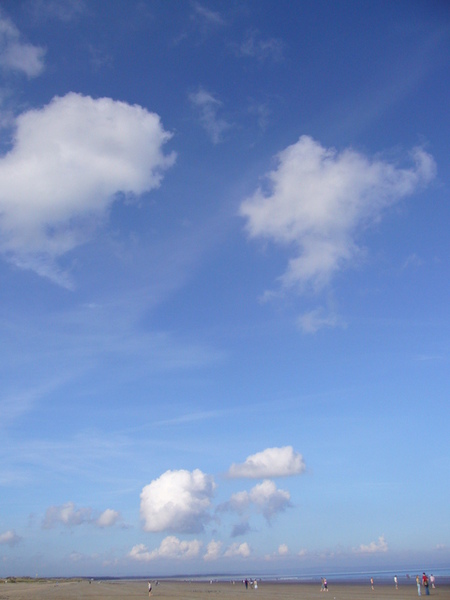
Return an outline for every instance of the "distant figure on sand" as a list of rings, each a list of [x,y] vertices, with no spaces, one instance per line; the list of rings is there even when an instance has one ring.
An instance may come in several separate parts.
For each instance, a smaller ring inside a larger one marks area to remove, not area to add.
[[[324,591],[328,592],[328,587],[327,580],[328,579],[324,578]]]
[[[371,585],[371,589],[374,590],[374,583],[373,576],[370,580]]]
[[[321,581],[321,587],[320,591],[323,592],[324,590],[324,579],[322,576]]]
[[[148,593],[149,597],[151,596],[152,592],[152,582],[150,581],[148,581]]]
[[[422,576],[422,583],[425,589],[425,593],[426,595],[430,595],[429,587],[429,583],[427,575],[426,576],[425,571]]]
[[[417,575],[416,578],[416,582],[418,594],[418,596],[421,596],[421,583],[419,575]]]
[[[398,589],[398,578],[396,574],[394,577],[395,588]]]
[[[432,573],[430,576],[430,581],[432,589],[435,589],[435,577]]]

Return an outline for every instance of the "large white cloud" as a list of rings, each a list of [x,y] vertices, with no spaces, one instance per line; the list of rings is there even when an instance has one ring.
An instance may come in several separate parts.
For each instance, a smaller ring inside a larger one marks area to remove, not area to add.
[[[249,507],[254,506],[258,512],[262,513],[266,519],[270,521],[273,516],[291,506],[289,491],[277,489],[275,483],[269,480],[265,480],[253,487],[249,492],[243,491],[233,494],[228,502],[221,506],[221,510],[231,510],[243,514]]]
[[[210,519],[209,511],[215,487],[213,478],[197,469],[192,472],[185,470],[169,470],[148,485],[144,487],[141,493],[140,513],[145,531],[154,532],[164,531],[193,533],[202,531],[206,522]]]
[[[169,536],[162,540],[159,548],[151,551],[143,544],[134,545],[128,556],[134,560],[141,562],[148,562],[159,558],[168,559],[187,559],[196,558],[199,554],[202,546],[202,542],[198,540],[185,541],[181,540],[174,536]]]
[[[98,224],[106,219],[109,208],[119,193],[137,195],[158,187],[162,178],[162,171],[172,165],[175,159],[174,154],[164,155],[161,148],[172,136],[162,128],[159,117],[143,108],[106,98],[95,99],[75,93],[70,93],[63,97],[56,97],[43,108],[29,111],[17,117],[12,149],[0,159],[0,251],[17,264],[55,278],[54,259],[70,250],[90,237]]]
[[[289,476],[301,474],[305,471],[305,464],[302,455],[294,451],[291,446],[268,448],[264,451],[248,456],[244,463],[238,464],[232,464],[228,472],[229,477],[238,478],[263,478]]]
[[[24,41],[17,27],[7,18],[3,16],[0,11],[0,67],[4,70],[24,73],[29,77],[35,77],[41,74],[44,69],[44,63],[45,49],[35,46]]]
[[[302,136],[297,142],[279,153],[277,168],[267,175],[268,185],[265,190],[261,187],[240,205],[240,214],[247,220],[247,229],[251,237],[263,237],[294,248],[294,254],[282,279],[284,287],[297,287],[301,290],[308,284],[317,289],[327,283],[336,271],[349,265],[359,252],[358,236],[364,228],[380,218],[384,209],[406,196],[411,194],[435,176],[435,163],[431,156],[418,147],[410,153],[414,164],[409,168],[399,168],[394,164],[378,159],[371,159],[350,148],[339,153],[334,149],[326,148],[308,136]]]

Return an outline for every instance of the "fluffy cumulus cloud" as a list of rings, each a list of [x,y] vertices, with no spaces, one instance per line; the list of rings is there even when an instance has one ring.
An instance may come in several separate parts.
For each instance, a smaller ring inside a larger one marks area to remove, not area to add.
[[[67,526],[77,526],[92,521],[92,509],[89,507],[76,508],[74,502],[68,502],[60,506],[52,506],[47,509],[42,525],[46,529],[54,527],[59,524]]]
[[[219,541],[213,540],[207,544],[206,552],[203,557],[205,561],[211,561],[216,560],[221,557],[221,552],[223,544]]]
[[[26,75],[31,78],[40,75],[43,71],[45,66],[44,63],[45,49],[33,45],[26,42],[15,25],[0,12],[0,68],[4,71],[18,72]]]
[[[100,528],[105,528],[110,527],[114,525],[119,521],[121,517],[119,512],[112,509],[107,509],[97,518],[96,523]]]
[[[263,451],[247,457],[244,463],[238,464],[232,464],[228,472],[229,477],[238,478],[263,478],[299,475],[305,471],[305,464],[302,455],[294,451],[292,446],[269,448]]]
[[[252,505],[259,512],[263,514],[268,521],[276,514],[291,506],[289,492],[285,490],[279,490],[271,480],[266,480],[261,483],[253,487],[250,492],[244,491],[233,494],[228,502],[221,506],[221,510],[225,510],[234,511],[241,514],[248,510]]]
[[[339,152],[331,148],[326,148],[309,136],[302,136],[297,142],[279,153],[277,168],[267,175],[268,188],[261,187],[240,205],[240,214],[246,219],[249,236],[265,238],[293,249],[293,255],[281,280],[284,288],[296,288],[301,291],[308,285],[318,289],[329,282],[332,276],[339,270],[350,265],[359,253],[358,238],[363,229],[380,219],[384,210],[431,180],[435,175],[435,163],[431,156],[418,147],[411,152],[413,165],[408,168],[402,168],[381,159],[370,159],[355,150],[349,149]]]
[[[20,542],[22,538],[13,530],[9,530],[0,534],[0,545],[5,545],[14,546]]]
[[[209,511],[215,487],[213,478],[197,469],[192,472],[185,470],[169,470],[148,485],[143,488],[141,495],[140,513],[145,531],[154,532],[164,531],[192,533],[201,532],[204,528],[205,523],[210,519]]]
[[[250,548],[247,542],[245,542],[240,544],[236,543],[231,544],[224,553],[224,557],[228,558],[239,557],[246,558],[250,556],[251,552]]]
[[[132,559],[141,562],[147,562],[158,559],[190,559],[198,557],[202,544],[199,540],[183,541],[174,536],[168,536],[163,540],[158,548],[150,552],[144,544],[139,544],[133,547],[128,556]]]
[[[361,544],[355,551],[356,553],[365,554],[384,553],[388,551],[388,546],[383,534],[377,541],[373,541],[367,545]]]
[[[131,198],[160,186],[163,171],[174,163],[174,154],[164,155],[162,148],[172,135],[162,128],[159,116],[139,106],[134,106],[107,98],[96,99],[71,92],[65,97],[56,97],[43,108],[29,111],[17,117],[12,149],[0,159],[0,252],[19,266],[30,268],[41,274],[58,279],[55,259],[90,238],[98,225],[105,221],[111,204],[122,194]]]
[[[111,509],[107,509],[101,513],[98,517],[95,517],[94,512],[91,507],[83,507],[77,508],[73,502],[68,502],[60,506],[52,506],[47,509],[42,523],[43,529],[49,529],[58,525],[62,525],[70,527],[86,524],[96,525],[101,528],[106,528],[115,525],[121,518],[120,512]]]

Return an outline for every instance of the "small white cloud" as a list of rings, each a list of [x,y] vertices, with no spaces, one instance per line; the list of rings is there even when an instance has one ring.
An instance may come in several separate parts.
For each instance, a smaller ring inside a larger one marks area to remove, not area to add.
[[[107,220],[109,209],[120,193],[130,196],[138,195],[158,187],[162,179],[162,171],[173,165],[175,154],[163,155],[162,146],[172,137],[162,127],[158,116],[139,106],[134,106],[107,98],[95,99],[71,92],[63,97],[57,97],[41,109],[28,111],[16,118],[16,130],[12,149],[0,159],[0,253],[20,267],[32,269],[61,283],[65,281],[55,264],[55,259],[91,238],[98,226]]]
[[[287,556],[285,555],[289,554],[289,549],[287,545],[288,544],[281,544],[278,548],[278,555],[283,556]]]
[[[5,532],[0,534],[0,545],[8,545],[12,547],[19,543],[20,542],[22,538],[13,530],[9,530]]]
[[[244,491],[233,494],[228,502],[221,506],[221,510],[225,510],[234,511],[240,514],[244,513],[249,507],[254,506],[268,521],[276,514],[291,506],[290,501],[290,495],[288,491],[277,489],[275,483],[269,480],[266,480],[261,483],[253,487],[250,492]]]
[[[319,329],[328,328],[335,328],[339,326],[344,326],[341,320],[336,314],[326,314],[323,308],[318,308],[303,314],[298,317],[297,322],[301,330],[305,333],[312,334],[316,333]]]
[[[216,99],[213,95],[201,88],[196,93],[192,93],[189,95],[189,99],[192,105],[198,110],[200,117],[200,121],[203,127],[214,144],[218,144],[222,141],[224,132],[228,130],[230,126],[225,120],[217,115],[223,103]]]
[[[31,78],[40,75],[44,69],[44,61],[45,51],[43,48],[35,46],[25,42],[16,26],[8,19],[2,16],[0,11],[0,67],[5,71],[21,72]]]
[[[414,165],[410,168],[399,168],[394,164],[378,159],[371,160],[359,152],[349,149],[339,153],[333,148],[325,148],[308,136],[302,136],[298,141],[278,154],[278,167],[267,175],[268,185],[266,189],[260,188],[250,197],[243,201],[240,207],[240,213],[247,221],[247,229],[250,236],[269,239],[281,245],[294,247],[294,253],[281,280],[284,289],[294,288],[302,292],[307,284],[318,290],[329,282],[336,272],[349,266],[356,260],[360,251],[358,244],[359,237],[366,227],[380,220],[383,211],[431,180],[435,176],[436,168],[433,158],[419,147],[412,150],[411,155]]]
[[[112,509],[106,509],[98,518],[95,523],[101,528],[105,528],[110,527],[114,525],[119,521],[121,517],[119,512]]]
[[[247,542],[245,542],[240,544],[236,543],[231,544],[224,553],[224,557],[230,558],[231,557],[239,557],[247,558],[251,553],[250,548]]]
[[[278,477],[298,475],[304,472],[306,467],[302,455],[294,451],[292,446],[269,448],[263,451],[250,456],[241,464],[232,464],[228,472],[228,476],[234,478],[259,478]]]
[[[244,41],[239,45],[234,45],[234,49],[237,56],[248,58],[254,58],[262,62],[268,60],[278,62],[283,59],[284,45],[282,39],[270,38],[263,39],[258,31],[250,31],[247,35]]]
[[[202,21],[204,25],[208,27],[215,26],[221,26],[225,25],[225,21],[219,12],[211,10],[198,2],[193,2],[194,16],[195,18]]]
[[[151,551],[143,544],[134,545],[128,556],[134,560],[141,562],[149,562],[158,559],[189,559],[196,558],[199,554],[203,543],[199,540],[185,541],[180,540],[174,536],[169,536],[163,539],[158,549]]]
[[[210,519],[209,511],[215,487],[213,478],[196,469],[192,473],[186,470],[168,471],[143,488],[141,495],[141,505],[140,509],[144,530],[151,532],[165,531],[194,533],[202,531],[206,522]]]
[[[366,554],[383,553],[388,552],[388,546],[385,540],[384,535],[383,535],[378,538],[378,541],[372,541],[370,544],[366,545],[361,544],[358,549],[355,550],[356,553]]]
[[[203,557],[205,561],[212,561],[216,560],[221,557],[221,552],[223,544],[219,541],[212,540],[212,541],[208,543],[204,557]]]
[[[47,509],[42,526],[47,529],[51,528],[59,524],[67,526],[74,526],[81,525],[85,523],[90,523],[92,520],[92,509],[88,507],[84,507],[76,509],[73,502],[68,502],[61,506],[52,506]]]

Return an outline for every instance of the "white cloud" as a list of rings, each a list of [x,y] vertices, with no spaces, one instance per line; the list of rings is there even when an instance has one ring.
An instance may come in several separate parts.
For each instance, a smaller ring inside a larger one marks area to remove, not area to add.
[[[107,98],[96,99],[71,93],[63,97],[57,97],[41,109],[31,110],[17,117],[13,147],[0,161],[0,251],[16,264],[57,280],[62,278],[54,264],[55,259],[90,238],[98,225],[106,220],[110,206],[120,193],[130,196],[144,193],[160,186],[163,171],[173,164],[175,156],[162,154],[162,146],[172,137],[163,128],[157,115],[139,106],[134,106]]]
[[[234,48],[237,55],[241,57],[250,58],[255,58],[261,61],[269,59],[275,62],[282,60],[284,48],[284,44],[282,40],[275,38],[262,39],[258,31],[251,31],[240,45],[235,45]]]
[[[349,266],[359,253],[358,236],[364,228],[379,220],[384,210],[432,179],[436,172],[434,159],[420,148],[416,148],[410,153],[415,166],[406,169],[379,159],[370,159],[350,148],[338,153],[334,148],[327,149],[308,136],[302,136],[297,142],[278,154],[278,167],[267,175],[268,185],[267,189],[258,188],[256,192],[240,204],[240,213],[247,221],[247,229],[250,236],[270,239],[279,244],[294,247],[295,254],[281,280],[285,288],[297,287],[301,292],[307,284],[317,289],[328,283],[337,271]]]
[[[194,2],[193,5],[194,13],[195,17],[201,19],[205,26],[221,26],[225,25],[225,21],[219,12],[210,10],[198,2]]]
[[[245,542],[240,544],[236,543],[231,544],[224,553],[224,557],[239,557],[247,558],[251,554],[250,548],[247,542]]]
[[[61,506],[52,506],[47,509],[42,526],[47,529],[55,526],[58,524],[62,524],[68,526],[73,526],[91,522],[92,520],[92,509],[88,507],[84,507],[76,509],[73,502],[68,502]]]
[[[206,552],[203,557],[205,561],[211,561],[216,560],[220,557],[223,544],[219,541],[213,540],[207,544]]]
[[[41,74],[44,69],[44,60],[45,50],[40,47],[34,46],[24,41],[19,31],[13,23],[8,19],[2,16],[0,11],[0,68],[6,71],[22,72],[29,77],[35,77]]]
[[[270,520],[276,513],[281,512],[290,506],[290,495],[288,491],[277,489],[275,483],[269,480],[265,480],[253,487],[250,492],[244,491],[233,494],[228,502],[221,506],[222,510],[230,510],[235,511],[241,514],[247,510],[251,505],[255,506],[258,511],[262,513],[267,520]]]
[[[12,547],[20,542],[22,538],[13,530],[9,530],[5,532],[0,534],[0,545],[8,545]]]
[[[141,495],[141,505],[140,509],[144,530],[151,532],[165,531],[194,533],[202,531],[205,523],[210,519],[209,511],[215,486],[213,478],[196,469],[192,473],[186,470],[168,471],[143,488]]]
[[[42,524],[43,528],[47,529],[52,528],[59,524],[71,527],[86,524],[94,524],[101,528],[110,527],[114,525],[120,520],[121,516],[119,512],[112,509],[106,509],[95,519],[92,508],[88,507],[84,507],[76,508],[74,502],[68,502],[60,506],[52,506],[47,509]]]
[[[278,555],[283,556],[285,556],[289,553],[289,549],[287,545],[285,544],[281,544],[278,548]]]
[[[119,512],[112,509],[107,509],[97,518],[96,523],[99,527],[104,528],[110,527],[114,525],[119,521],[121,517]]]
[[[223,138],[223,133],[231,127],[224,119],[218,116],[218,112],[223,104],[211,94],[203,89],[199,89],[196,93],[190,93],[189,98],[191,103],[199,112],[201,124],[214,144],[217,144],[221,142]]]
[[[169,536],[162,540],[159,548],[150,552],[144,544],[135,545],[130,552],[128,556],[134,560],[141,562],[148,562],[157,559],[187,559],[196,558],[199,554],[203,543],[198,540],[186,541],[182,541],[174,536]]]
[[[298,325],[304,333],[315,333],[320,329],[327,327],[328,328],[333,328],[344,325],[340,318],[336,315],[332,313],[326,313],[323,308],[317,308],[299,316],[297,320]]]
[[[367,554],[380,553],[384,553],[388,551],[388,546],[385,540],[384,535],[383,535],[378,538],[377,542],[373,541],[370,544],[366,545],[361,544],[358,549],[355,550],[356,553]]]
[[[302,455],[294,451],[292,446],[269,448],[263,451],[250,456],[241,464],[232,464],[228,472],[229,477],[238,478],[258,478],[279,477],[297,475],[303,473],[306,467]]]

